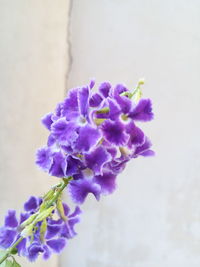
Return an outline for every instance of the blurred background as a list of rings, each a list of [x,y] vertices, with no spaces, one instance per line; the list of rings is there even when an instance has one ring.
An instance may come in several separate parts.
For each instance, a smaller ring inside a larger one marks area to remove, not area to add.
[[[152,98],[154,104],[155,120],[142,127],[151,139],[157,156],[153,158],[140,158],[131,162],[118,178],[118,190],[112,195],[104,198],[98,203],[91,196],[82,207],[84,211],[81,224],[77,225],[78,236],[69,242],[67,247],[60,257],[53,256],[47,263],[40,260],[33,264],[20,259],[22,266],[30,266],[89,267],[194,267],[200,266],[200,144],[199,140],[200,132],[199,118],[200,114],[200,2],[196,0],[123,0],[62,0],[56,1],[24,0],[12,1],[0,0],[0,108],[1,120],[0,143],[0,204],[1,210],[0,215],[1,223],[7,208],[19,209],[30,194],[41,195],[53,184],[57,183],[56,178],[52,178],[38,170],[34,163],[35,150],[46,142],[47,132],[40,123],[41,116],[54,109],[57,102],[62,100],[69,88],[79,85],[87,84],[94,76],[97,84],[106,80],[115,84],[121,82],[133,89],[139,78],[145,77],[144,96]]]

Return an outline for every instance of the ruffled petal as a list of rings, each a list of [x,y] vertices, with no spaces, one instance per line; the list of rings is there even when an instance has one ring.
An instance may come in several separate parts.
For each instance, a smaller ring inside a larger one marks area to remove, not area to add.
[[[68,187],[69,191],[70,194],[72,199],[75,203],[82,204],[85,200],[88,194],[91,193],[92,193],[98,201],[100,199],[100,195],[101,187],[92,181],[92,179],[80,179],[82,180],[71,181],[71,182]]]
[[[87,126],[81,127],[80,126],[79,135],[76,141],[75,145],[75,149],[79,152],[87,152],[100,141],[101,137],[99,130],[94,128],[89,125],[85,125]]]
[[[14,230],[7,229],[3,227],[1,228],[0,229],[0,246],[1,248],[5,248],[5,249],[11,246],[11,245],[14,241],[17,235],[17,232]]]
[[[6,215],[4,224],[6,227],[15,228],[18,226],[18,222],[16,216],[16,211],[14,210],[9,210],[7,215]]]
[[[91,107],[98,107],[101,103],[103,99],[100,95],[101,94],[96,93],[94,94],[90,97],[89,104]]]
[[[51,129],[51,125],[53,122],[52,117],[53,113],[50,113],[46,114],[46,115],[42,117],[41,121],[44,126],[49,130]]]
[[[71,89],[69,92],[69,97],[68,97],[64,100],[62,114],[64,116],[69,120],[70,120],[79,116],[79,112],[78,99],[78,88],[74,88],[76,89]]]
[[[35,163],[39,166],[38,167],[45,171],[48,171],[52,163],[52,153],[50,149],[51,148],[45,147],[43,148],[38,149],[36,155],[36,159]]]
[[[78,158],[77,158],[74,156],[69,155],[67,158],[67,163],[66,176],[74,176],[72,175],[77,174],[81,171],[80,170],[83,166],[83,165],[82,161]]]
[[[77,216],[81,214],[82,212],[79,206],[76,206],[74,212],[69,215],[68,218],[72,218]]]
[[[116,175],[112,174],[114,173],[108,172],[104,172],[103,175],[99,175],[94,177],[94,181],[100,185],[101,187],[102,194],[103,193],[108,194],[113,192],[115,190],[116,186]]]
[[[18,255],[21,256],[25,256],[26,254],[26,247],[27,239],[25,238],[17,245],[16,249],[17,247]]]
[[[120,107],[121,108],[121,112],[125,114],[127,114],[131,109],[132,105],[132,101],[126,96],[120,95],[124,92],[128,91],[128,90],[124,85],[120,84],[118,84],[114,89],[114,90],[113,94],[114,98]]]
[[[125,131],[125,126],[119,121],[114,121],[106,120],[102,125],[102,131],[104,136],[107,141],[113,144],[118,146],[122,146],[126,144],[128,140],[129,136],[128,135]]]
[[[49,247],[56,253],[60,253],[62,251],[66,244],[66,240],[64,238],[61,238],[57,239],[53,239],[46,242]]]
[[[76,224],[80,222],[80,218],[78,216],[77,218],[73,218],[68,220],[68,222],[70,230],[70,238],[73,238],[76,234],[77,236],[77,234],[74,228]]]
[[[97,148],[90,153],[86,154],[85,157],[86,163],[88,168],[92,169],[95,175],[102,173],[102,169],[105,163],[109,161],[111,158],[110,154],[106,151],[106,149],[101,146]]]
[[[111,88],[111,84],[108,82],[104,82],[100,84],[99,89],[99,90],[104,97],[106,98],[110,95],[109,94]]]
[[[81,87],[83,88],[79,89],[78,94],[78,101],[79,109],[80,113],[82,116],[87,118],[88,111],[88,107],[89,93],[89,88],[87,87]]]
[[[65,177],[66,176],[66,172],[67,164],[66,160],[61,152],[57,152],[53,154],[53,162],[49,171],[49,173],[53,176],[61,177]]]
[[[59,233],[61,229],[60,225],[48,225],[47,228],[46,237],[45,235],[46,239],[52,239],[54,237]]]
[[[127,132],[130,136],[129,140],[128,147],[132,148],[132,146],[142,145],[143,144],[145,140],[145,136],[143,132],[140,128],[136,127],[134,123],[132,121],[131,123],[127,125],[126,130]]]
[[[145,140],[144,144],[140,145],[142,146],[137,146],[133,155],[134,158],[138,157],[139,155],[144,156],[153,156],[154,154],[155,153],[151,150],[150,149],[150,148],[152,145],[150,141],[146,136],[145,138]]]
[[[52,135],[58,140],[60,144],[67,145],[71,144],[72,143],[76,140],[77,136],[78,136],[76,132],[77,125],[73,122],[67,122],[65,118],[61,118],[52,124],[51,129]]]
[[[36,243],[38,242],[33,242],[28,248],[27,258],[31,261],[35,261],[38,257],[40,252],[41,253],[45,251],[44,250],[41,245],[42,244]]]
[[[133,108],[133,110],[129,113],[129,117],[133,119],[134,120],[145,121],[149,121],[153,119],[154,115],[152,111],[152,104],[150,99],[141,99],[137,105],[137,106]]]
[[[37,209],[39,205],[39,203],[38,198],[37,198],[33,196],[31,196],[27,202],[25,202],[24,206],[24,210],[28,212],[28,211],[32,211]]]
[[[89,88],[92,89],[94,87],[95,83],[95,79],[91,79],[90,83],[89,84]]]
[[[44,260],[48,260],[50,258],[51,254],[51,252],[47,245],[44,245],[43,248],[44,252],[43,253],[43,258]]]

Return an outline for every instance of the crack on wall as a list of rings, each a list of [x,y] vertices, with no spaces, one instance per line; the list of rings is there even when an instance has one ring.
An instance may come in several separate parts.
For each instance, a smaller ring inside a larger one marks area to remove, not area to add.
[[[66,86],[65,90],[65,94],[66,92],[69,88],[68,89],[69,83],[70,73],[71,73],[73,62],[72,47],[71,32],[71,28],[72,14],[73,4],[73,0],[70,0],[69,2],[68,15],[67,13],[68,18],[67,29],[67,51],[68,59],[68,63],[65,82]]]

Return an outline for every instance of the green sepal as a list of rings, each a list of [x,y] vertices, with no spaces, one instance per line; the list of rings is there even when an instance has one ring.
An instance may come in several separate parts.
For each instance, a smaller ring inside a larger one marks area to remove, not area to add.
[[[33,233],[34,224],[29,224],[31,225],[27,225],[21,233],[21,236],[25,238],[32,235]]]
[[[19,227],[21,229],[25,228],[25,227],[33,222],[36,217],[37,217],[38,213],[31,215],[28,219],[23,222]]]
[[[40,221],[42,221],[48,217],[52,212],[55,208],[56,207],[53,206],[49,207],[49,208],[45,210],[40,213],[39,213],[34,222],[35,224]]]
[[[40,229],[40,239],[43,244],[45,240],[44,238],[47,228],[47,222],[45,218],[42,222]]]
[[[67,217],[65,215],[64,208],[61,200],[60,197],[57,201],[56,206],[57,209],[61,218],[65,221],[67,220]]]

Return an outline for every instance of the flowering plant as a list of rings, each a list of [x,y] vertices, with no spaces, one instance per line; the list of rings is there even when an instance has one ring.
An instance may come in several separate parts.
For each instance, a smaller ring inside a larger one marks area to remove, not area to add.
[[[80,220],[81,209],[78,205],[82,204],[90,192],[96,199],[100,199],[101,194],[110,194],[116,189],[116,177],[125,167],[127,162],[139,156],[151,156],[155,153],[150,149],[151,143],[140,128],[135,125],[137,121],[149,121],[153,119],[152,106],[150,99],[142,99],[141,86],[144,80],[140,80],[136,88],[132,92],[121,84],[112,87],[110,83],[105,82],[100,85],[97,92],[92,90],[95,84],[93,79],[89,85],[70,90],[66,99],[58,105],[53,113],[49,113],[42,118],[42,122],[49,132],[49,136],[46,145],[38,150],[36,154],[36,164],[44,171],[50,175],[59,178],[59,183],[53,187],[42,197],[31,196],[24,204],[24,210],[17,219],[16,210],[9,210],[5,218],[4,226],[0,230],[0,246],[5,250],[1,250],[0,264],[7,266],[20,266],[16,261],[13,255],[25,256],[30,261],[35,261],[40,253],[44,259],[48,259],[52,253],[60,253],[68,241],[76,235],[75,226]],[[72,200],[77,205],[72,212],[68,205],[62,201],[62,194],[66,187]]]

